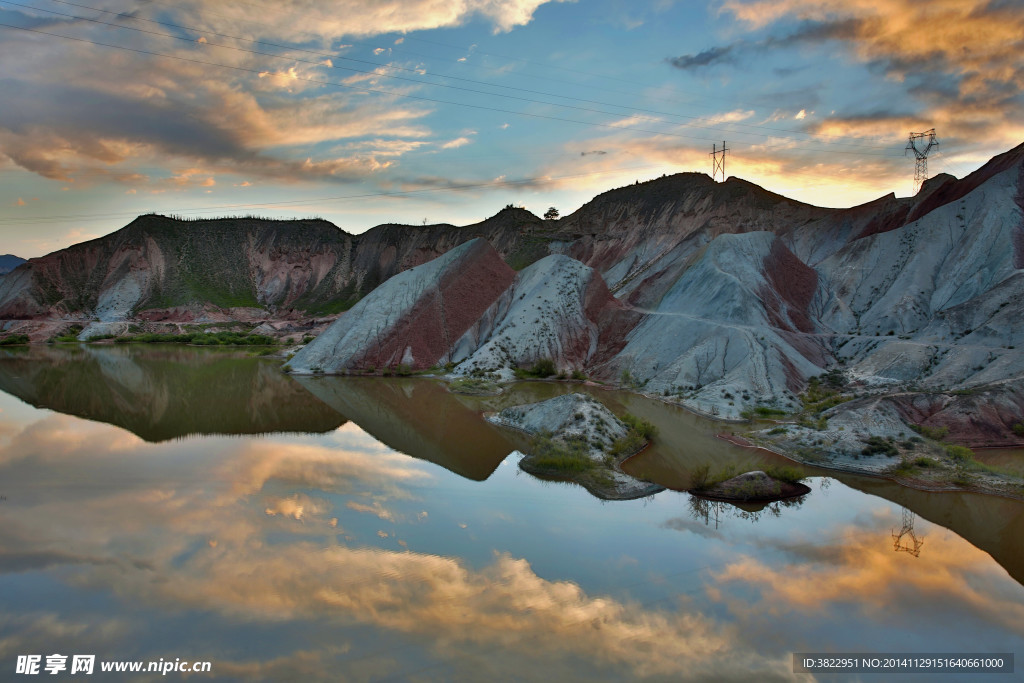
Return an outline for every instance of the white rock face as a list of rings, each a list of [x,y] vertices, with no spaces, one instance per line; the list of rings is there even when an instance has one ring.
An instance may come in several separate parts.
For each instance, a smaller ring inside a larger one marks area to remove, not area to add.
[[[818,374],[819,368],[792,345],[793,334],[784,335],[770,324],[762,300],[764,290],[771,290],[763,271],[763,263],[769,256],[775,236],[765,231],[740,235],[721,235],[708,246],[700,258],[683,273],[655,308],[628,336],[628,342],[613,363],[618,370],[628,372],[633,382],[654,393],[683,391],[691,407],[725,417],[737,417],[744,406],[741,395],[756,396],[759,401],[788,405],[792,393],[804,376]]]
[[[100,322],[115,322],[127,320],[148,287],[147,274],[143,271],[136,271],[128,276],[116,280],[108,287],[102,290],[98,298],[95,313]]]
[[[550,255],[527,267],[517,275],[513,284],[456,343],[451,358],[458,364],[457,374],[464,375],[476,370],[493,371],[510,379],[513,368],[531,364],[541,358],[550,358],[561,371],[585,367],[597,348],[599,332],[598,325],[587,317],[587,295],[596,272],[578,261],[563,255]]]
[[[415,368],[450,359],[453,343],[501,294],[513,280],[513,272],[486,242],[479,238],[471,240],[435,259],[394,276],[371,292],[290,360],[292,371],[299,373],[337,373],[353,367],[393,367],[401,364]]]
[[[994,176],[958,201],[942,206],[901,228],[855,241],[817,265],[823,285],[816,298],[822,327],[834,332],[835,355],[847,362],[853,376],[877,383],[914,381],[926,386],[976,385],[1024,373],[1024,355],[1009,348],[1024,341],[1024,327],[1016,323],[1024,309],[1024,276],[1014,265],[1014,231],[1019,231],[1024,217],[1016,201],[1019,169],[1015,167]]]
[[[461,257],[471,243],[466,243],[427,263],[398,274],[375,289],[344,314],[322,334],[304,347],[289,363],[295,373],[309,374],[318,371],[332,373],[344,368],[370,346],[387,336],[405,312],[413,306],[429,288],[436,286],[442,272]]]
[[[560,439],[579,437],[585,439],[590,445],[590,457],[601,460],[615,440],[625,436],[628,432],[628,427],[600,402],[585,394],[573,393],[534,403],[507,408],[498,413],[487,417],[492,423],[521,430],[533,435],[547,432]]]

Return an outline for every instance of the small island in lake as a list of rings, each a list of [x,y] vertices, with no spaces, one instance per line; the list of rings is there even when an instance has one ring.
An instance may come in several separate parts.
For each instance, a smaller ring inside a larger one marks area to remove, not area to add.
[[[596,399],[581,393],[572,393],[543,401],[511,407],[485,417],[492,423],[522,431],[533,436],[529,451],[520,461],[520,468],[536,476],[569,480],[578,483],[600,498],[618,500],[641,498],[665,490],[661,486],[637,480],[621,471],[620,463],[644,449],[656,430],[651,423],[627,414],[621,420]]]

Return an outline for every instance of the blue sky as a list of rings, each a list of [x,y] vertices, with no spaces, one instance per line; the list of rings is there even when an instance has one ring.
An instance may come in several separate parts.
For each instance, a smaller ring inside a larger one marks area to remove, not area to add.
[[[0,251],[31,257],[114,231],[145,211],[205,217],[247,212],[282,217],[323,216],[353,234],[382,223],[476,223],[512,202],[541,215],[550,205],[567,214],[604,190],[668,173],[711,170],[710,147],[728,141],[727,172],[799,200],[827,206],[850,206],[889,193],[911,194],[914,162],[903,155],[908,132],[937,128],[941,147],[929,158],[929,171],[963,176],[991,157],[1024,141],[1024,8],[1008,1],[726,0],[721,2],[486,0],[221,0],[0,0],[0,209]]]

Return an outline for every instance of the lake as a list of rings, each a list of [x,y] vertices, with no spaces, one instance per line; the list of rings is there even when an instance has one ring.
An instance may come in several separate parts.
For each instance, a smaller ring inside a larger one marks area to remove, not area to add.
[[[101,661],[208,661],[212,672],[189,680],[422,681],[477,680],[811,680],[793,672],[792,652],[860,652],[1000,653],[1020,651],[1024,627],[1024,503],[976,494],[919,492],[881,480],[810,470],[812,492],[799,501],[748,510],[700,501],[683,492],[690,470],[704,463],[748,469],[787,461],[730,445],[713,435],[728,428],[660,402],[621,392],[586,389],[611,409],[650,419],[661,429],[657,444],[629,462],[626,469],[669,488],[645,500],[605,502],[572,483],[541,481],[519,470],[509,452],[526,446],[525,438],[485,423],[480,413],[580,389],[577,384],[521,383],[491,399],[456,395],[431,379],[295,378],[280,372],[280,363],[239,350],[157,346],[69,346],[0,350],[0,678],[14,681],[18,656],[95,654],[97,680]],[[112,680],[185,679],[174,671],[168,674],[106,674]],[[973,680],[976,676],[949,674],[942,681]]]

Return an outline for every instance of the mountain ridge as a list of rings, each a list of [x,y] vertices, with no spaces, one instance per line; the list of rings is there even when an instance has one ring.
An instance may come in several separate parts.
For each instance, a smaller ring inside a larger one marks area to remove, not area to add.
[[[933,391],[979,387],[1024,377],[1024,329],[1014,322],[1024,316],[1024,144],[998,156],[964,179],[936,175],[913,198],[888,195],[855,207],[835,209],[802,204],[735,177],[720,183],[701,173],[676,174],[603,192],[568,216],[547,221],[511,204],[484,221],[464,226],[383,224],[354,236],[326,221],[264,221],[256,219],[207,219],[188,223],[165,217],[142,217],[116,233],[27,262],[0,280],[0,318],[9,333],[30,319],[39,330],[74,319],[87,322],[82,339],[106,325],[159,320],[170,322],[241,319],[267,322],[270,330],[295,334],[283,321],[319,315],[323,326],[339,315],[348,327],[374,311],[370,301],[353,313],[342,313],[377,292],[380,305],[391,307],[381,320],[417,319],[416,305],[451,312],[432,277],[416,286],[427,299],[383,295],[396,276],[421,269],[473,240],[481,240],[492,251],[470,260],[489,272],[505,272],[455,327],[441,324],[442,346],[419,351],[411,332],[374,332],[376,343],[393,350],[375,356],[357,348],[339,363],[322,349],[315,366],[332,373],[449,361],[504,376],[547,355],[565,373],[573,370],[669,397],[693,409],[731,419],[762,403],[794,410],[810,378],[836,367],[871,387],[919,385]],[[455,288],[450,300],[477,301]]]

